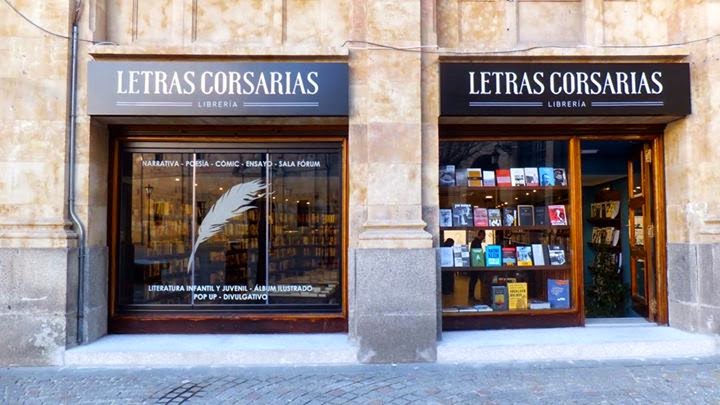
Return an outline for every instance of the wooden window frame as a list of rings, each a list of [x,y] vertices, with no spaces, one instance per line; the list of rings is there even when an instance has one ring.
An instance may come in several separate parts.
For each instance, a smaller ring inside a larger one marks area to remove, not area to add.
[[[235,126],[230,127],[200,126],[111,126],[110,131],[111,141],[108,201],[109,206],[108,227],[109,255],[108,312],[108,333],[317,333],[348,332],[348,283],[347,270],[348,256],[348,169],[347,126]],[[304,144],[308,146],[333,143],[339,147],[342,161],[341,180],[342,199],[341,214],[341,266],[342,302],[340,312],[324,313],[261,312],[255,313],[220,312],[214,313],[120,313],[117,302],[118,264],[119,198],[120,155],[124,145],[132,142],[172,144],[188,147],[195,144],[232,145],[236,148],[246,144],[261,145],[271,148],[276,146]]]
[[[666,259],[665,186],[664,171],[663,140],[664,124],[633,125],[593,125],[589,124],[565,125],[547,124],[529,125],[521,124],[501,125],[444,124],[440,126],[438,143],[446,140],[483,141],[497,140],[530,141],[568,140],[569,146],[568,178],[581,179],[581,142],[587,140],[618,141],[644,141],[652,144],[653,154],[653,171],[655,175],[656,186],[653,190],[653,208],[656,219],[656,240],[657,248],[655,248],[657,313],[655,321],[659,324],[668,324],[668,317]],[[583,250],[582,183],[576,180],[570,185],[571,223],[578,224],[571,228],[571,242],[575,249],[572,266],[573,285],[571,296],[576,308],[568,310],[547,310],[530,313],[526,311],[514,313],[507,311],[495,314],[491,313],[442,313],[442,330],[453,330],[583,326],[585,322],[585,312],[584,293],[580,290],[584,287]]]

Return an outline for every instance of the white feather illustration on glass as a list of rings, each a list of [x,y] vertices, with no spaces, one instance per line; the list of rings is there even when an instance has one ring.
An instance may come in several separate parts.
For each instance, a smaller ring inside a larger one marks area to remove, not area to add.
[[[209,210],[207,214],[203,219],[199,227],[196,240],[189,258],[188,265],[188,273],[193,263],[196,252],[200,244],[206,241],[221,231],[230,220],[244,212],[257,207],[249,206],[253,201],[264,196],[260,192],[266,188],[261,179],[256,179],[249,182],[235,185],[222,195]]]

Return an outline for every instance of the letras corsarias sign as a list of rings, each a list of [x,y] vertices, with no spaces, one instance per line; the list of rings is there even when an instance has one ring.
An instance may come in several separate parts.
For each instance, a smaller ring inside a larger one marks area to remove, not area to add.
[[[93,61],[88,63],[88,110],[90,115],[107,116],[127,115],[158,116],[348,116],[348,68],[346,63],[256,63],[224,62],[156,62],[142,61],[132,62]]]
[[[681,116],[691,113],[689,64],[683,63],[591,63],[587,64],[575,63],[442,63],[441,68],[441,115],[446,116],[592,115],[662,115]]]

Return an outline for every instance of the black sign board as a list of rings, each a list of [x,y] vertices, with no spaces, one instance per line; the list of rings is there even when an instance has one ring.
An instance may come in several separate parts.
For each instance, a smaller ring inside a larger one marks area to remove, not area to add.
[[[444,63],[440,65],[441,115],[446,116],[572,116],[635,115],[686,115],[691,113],[689,65],[684,63],[605,63]]]
[[[88,110],[90,115],[199,116],[348,116],[348,68],[346,63],[249,63],[227,62],[131,62],[93,61],[88,64]]]

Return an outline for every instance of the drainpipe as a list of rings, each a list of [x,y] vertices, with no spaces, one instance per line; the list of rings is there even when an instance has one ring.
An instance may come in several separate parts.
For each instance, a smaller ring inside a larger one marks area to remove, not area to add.
[[[70,104],[68,134],[68,197],[67,201],[69,216],[78,237],[78,269],[77,310],[77,344],[85,343],[85,330],[83,326],[84,316],[84,302],[85,298],[84,291],[84,277],[86,270],[86,238],[84,225],[76,211],[76,185],[75,181],[76,175],[76,118],[77,96],[77,74],[78,22],[81,8],[78,1],[72,27],[71,50],[70,95]]]

